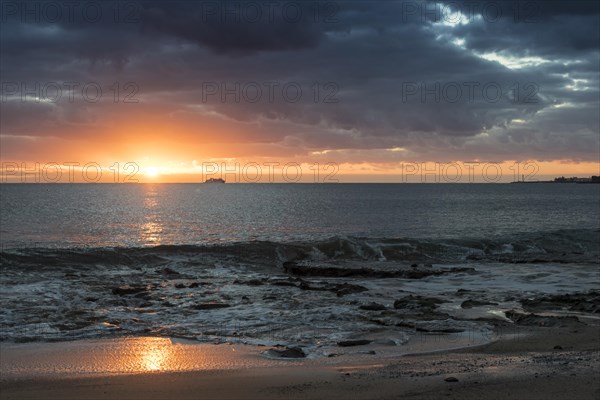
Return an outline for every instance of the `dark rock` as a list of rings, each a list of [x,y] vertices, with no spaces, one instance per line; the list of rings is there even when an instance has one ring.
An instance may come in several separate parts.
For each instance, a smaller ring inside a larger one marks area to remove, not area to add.
[[[410,323],[405,321],[395,324],[395,326],[414,329],[418,332],[433,333],[447,333],[447,334],[464,332],[464,329],[460,328],[456,328],[448,327],[427,325],[418,323]],[[434,315],[430,318],[424,318],[424,320],[442,320],[450,317],[446,314],[441,314],[440,316]]]
[[[459,333],[464,332],[464,329],[460,328],[452,328],[448,327],[448,328],[441,327],[437,328],[435,327],[415,326],[415,330],[418,332],[433,333],[448,333],[446,334]]]
[[[267,355],[268,354],[272,356],[284,358],[304,358],[307,356],[306,355],[302,349],[298,347],[292,347],[294,348],[276,349],[274,348],[267,351]]]
[[[231,307],[230,306],[230,305],[226,303],[212,302],[208,302],[210,303],[203,303],[197,304],[192,308],[199,310],[206,310]]]
[[[254,286],[258,286],[263,285],[263,281],[259,279],[252,279],[244,281],[236,279],[233,283],[236,284]]]
[[[271,284],[277,286],[290,286],[297,287],[298,285],[297,281],[295,280],[290,279],[286,280],[275,280],[268,282]]]
[[[446,382],[458,382],[459,380],[455,377],[448,377],[444,379]]]
[[[429,263],[424,263],[426,264],[422,264],[421,268],[432,268],[433,266],[433,265]],[[419,264],[414,263],[410,265],[412,266],[410,267],[414,268],[418,268],[420,267]]]
[[[357,293],[363,292],[368,290],[367,288],[362,286],[353,284],[344,283],[336,286],[335,288],[336,296],[341,297],[348,294]]]
[[[286,280],[276,279],[278,280],[270,280],[269,283],[276,286],[286,286],[298,288],[302,290],[321,291],[330,291],[336,293],[338,297],[353,293],[360,293],[369,289],[359,285],[346,283],[337,284],[333,284],[326,282],[309,282],[297,277],[295,278],[289,278]]]
[[[432,309],[436,308],[438,304],[446,303],[446,301],[437,298],[409,295],[395,301],[394,306],[395,309],[412,309],[427,308]]]
[[[436,311],[438,305],[447,301],[431,297],[408,295],[394,302],[394,308],[402,314],[402,319],[408,319],[426,321],[445,319],[450,318],[447,314]]]
[[[195,288],[199,287],[200,284],[198,282],[194,282],[190,284],[189,284],[188,288]]]
[[[141,291],[143,292],[136,293],[133,297],[145,300],[151,300],[152,298],[152,297],[149,292],[145,291]]]
[[[145,285],[130,285],[126,284],[128,285],[123,285],[112,289],[112,294],[116,294],[121,296],[126,295],[139,293],[147,290],[149,288]]]
[[[427,308],[419,310],[400,310],[402,319],[408,319],[420,321],[426,321],[445,320],[451,318],[448,314],[435,311]],[[402,326],[403,322],[394,324],[397,326]]]
[[[338,342],[337,345],[341,347],[345,347],[356,346],[367,345],[371,343],[373,341],[363,339],[359,339],[357,340],[347,340]]]
[[[370,303],[361,305],[359,308],[363,310],[375,311],[379,311],[384,310],[387,308],[383,305],[378,303],[372,302]]]
[[[556,345],[552,348],[556,350],[561,350],[563,349],[562,346],[558,345]]]
[[[175,288],[181,289],[182,288],[186,288],[185,284],[181,283],[179,283],[175,285]]]
[[[156,272],[164,275],[180,275],[180,273],[168,267],[166,267],[161,270],[157,270]]]
[[[458,296],[462,296],[467,294],[478,293],[484,294],[486,292],[478,290],[473,290],[460,288],[460,289],[457,290],[455,294]]]
[[[591,313],[595,314],[600,313],[600,291],[592,290],[586,293],[581,293],[565,294],[549,296],[544,296],[531,299],[522,299],[520,301],[524,308],[529,311],[543,311],[568,308],[566,309],[573,311]]]
[[[394,270],[384,270],[368,268],[350,268],[326,266],[301,265],[289,262],[285,264],[285,271],[292,275],[298,276],[331,277],[354,277],[377,278],[394,278],[419,279],[429,276],[435,276],[449,273],[466,272],[474,272],[475,268],[465,267],[443,269],[421,268],[419,266],[409,269],[405,268]]]
[[[312,285],[307,282],[303,280],[300,280],[300,284],[297,286],[302,290],[323,291],[328,291],[335,290],[335,288],[328,284]]]
[[[552,327],[560,327],[565,326],[580,325],[582,324],[576,316],[542,316],[534,314],[525,314],[512,310],[505,312],[506,317],[510,319],[518,325],[529,326]]]
[[[491,302],[485,301],[481,301],[470,299],[466,300],[461,303],[461,308],[466,309],[475,307],[479,306],[490,305],[497,305],[498,303]]]

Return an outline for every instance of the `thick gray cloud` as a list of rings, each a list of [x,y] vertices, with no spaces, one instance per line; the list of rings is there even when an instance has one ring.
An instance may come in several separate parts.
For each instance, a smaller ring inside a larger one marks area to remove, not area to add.
[[[70,17],[62,1],[2,2],[0,35],[2,102],[0,133],[14,142],[19,137],[57,137],[63,139],[98,139],[129,118],[170,124],[177,133],[171,140],[200,140],[193,126],[215,128],[202,131],[203,143],[226,141],[243,145],[254,155],[273,155],[274,148],[283,155],[302,156],[325,150],[344,150],[348,161],[363,162],[363,151],[403,148],[391,156],[425,160],[520,159],[598,161],[600,141],[599,116],[600,20],[598,2],[527,2],[497,1],[374,1],[370,2],[300,1],[246,2],[180,1],[97,2],[103,17],[92,19],[81,2]],[[20,98],[22,84],[31,89],[37,82],[42,89],[52,81],[62,87],[62,99],[54,103]],[[103,89],[99,102],[84,101],[81,88],[92,82]],[[79,82],[71,102],[64,82]],[[239,101],[232,93],[221,97],[223,87],[232,88],[238,83]],[[120,82],[119,102],[113,102],[114,82]],[[61,6],[62,18],[51,18],[55,5]],[[122,103],[128,92],[139,103]],[[131,92],[122,86],[129,81],[135,84]],[[302,88],[302,96],[295,101],[296,88]],[[4,158],[11,158],[10,149],[1,151]],[[263,95],[254,102],[257,86]],[[35,12],[23,13],[24,6]]]

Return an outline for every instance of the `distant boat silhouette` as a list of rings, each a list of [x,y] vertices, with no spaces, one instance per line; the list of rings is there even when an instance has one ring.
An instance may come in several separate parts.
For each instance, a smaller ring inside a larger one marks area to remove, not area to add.
[[[225,183],[225,180],[221,178],[209,178],[203,183]]]

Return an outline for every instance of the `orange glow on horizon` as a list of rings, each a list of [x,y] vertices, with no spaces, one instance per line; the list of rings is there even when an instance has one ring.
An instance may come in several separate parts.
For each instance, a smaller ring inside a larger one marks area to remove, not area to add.
[[[138,158],[119,160],[103,158],[77,161],[68,158],[62,162],[56,159],[47,162],[2,160],[0,171],[0,183],[51,183],[56,182],[71,183],[189,183],[201,182],[209,178],[223,178],[229,183],[260,183],[279,182],[328,183],[339,182],[344,183],[361,182],[432,183],[509,182],[523,179],[528,181],[541,180],[551,180],[557,177],[588,177],[600,174],[600,162],[577,162],[569,160],[549,161],[469,161],[425,162],[409,160],[403,161],[381,161],[373,160],[358,162],[349,162],[347,156],[330,152],[309,157],[241,157],[217,158],[199,157],[185,160],[182,154],[171,152],[160,153],[156,151]],[[296,180],[297,172],[301,172],[300,177]],[[57,173],[57,167],[63,171]]]

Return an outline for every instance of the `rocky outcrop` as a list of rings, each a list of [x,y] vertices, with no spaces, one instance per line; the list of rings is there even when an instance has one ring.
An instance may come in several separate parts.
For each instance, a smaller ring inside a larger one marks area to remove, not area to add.
[[[575,325],[580,325],[582,324],[577,317],[571,316],[542,316],[534,314],[528,314],[520,313],[513,310],[504,312],[507,318],[508,318],[518,325],[528,326],[551,327],[567,327]]]
[[[469,309],[475,307],[489,305],[498,305],[498,303],[477,300],[471,299],[470,299],[463,301],[461,304],[461,308],[465,309]]]
[[[327,277],[339,278],[346,277],[377,278],[392,278],[419,279],[430,276],[436,276],[445,274],[466,272],[470,273],[475,271],[475,268],[465,267],[443,268],[434,268],[430,266],[421,266],[399,267],[395,269],[379,269],[362,267],[358,268],[331,266],[324,265],[322,266],[306,265],[289,262],[283,264],[285,272],[291,275],[298,276]]]
[[[271,280],[267,283],[277,286],[286,286],[298,288],[302,290],[315,291],[329,291],[334,293],[339,297],[354,293],[358,293],[369,290],[365,287],[360,285],[348,283],[309,282],[300,278],[291,277],[287,279],[279,279]]]
[[[146,292],[154,288],[152,285],[140,285],[142,284],[134,285],[125,284],[111,289],[113,294],[122,296],[126,295],[135,294]]]
[[[436,308],[438,304],[446,303],[446,301],[437,298],[431,297],[427,297],[416,295],[410,295],[400,298],[394,302],[394,309],[409,309],[413,310],[426,309],[432,309]]]
[[[337,342],[338,346],[343,347],[359,346],[363,345],[367,345],[371,343],[373,341],[369,340],[363,339],[360,339],[356,340],[348,340]]]
[[[225,308],[230,307],[230,305],[226,303],[216,302],[209,302],[207,303],[202,303],[196,304],[196,305],[192,307],[197,310],[209,310],[214,309]]]
[[[571,311],[591,313],[600,313],[600,291],[595,291],[593,290],[586,293],[579,293],[544,296],[533,298],[520,300],[521,303],[526,310],[531,311],[543,311],[561,309],[566,309]]]
[[[360,305],[362,306],[359,306],[360,309],[370,311],[381,311],[386,310],[386,307],[383,305],[378,303],[372,302],[371,303]]]
[[[273,357],[286,358],[305,358],[306,356],[305,352],[299,347],[293,347],[291,348],[287,347],[283,349],[278,349],[274,348],[267,350],[266,354]]]

